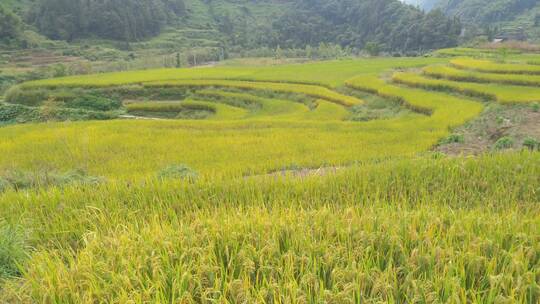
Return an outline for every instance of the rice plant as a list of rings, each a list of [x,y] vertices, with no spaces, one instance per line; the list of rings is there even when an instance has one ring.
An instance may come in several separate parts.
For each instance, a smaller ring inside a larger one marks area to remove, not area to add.
[[[514,74],[523,74],[540,75],[540,66],[521,63],[498,63],[491,61],[487,60],[483,60],[468,58],[458,58],[450,61],[450,64],[455,67],[462,69],[476,70],[476,71],[493,73]]]
[[[78,96],[97,94],[122,104],[123,120],[13,124],[0,128],[0,303],[506,303],[538,303],[540,299],[538,276],[540,268],[540,156],[535,139],[501,137],[489,154],[476,157],[450,157],[429,151],[440,143],[468,144],[453,129],[479,116],[485,104],[471,96],[502,102],[538,100],[540,95],[534,84],[536,67],[523,63],[502,64],[478,59],[433,57],[358,59],[263,67],[221,66],[210,68],[148,70],[57,78],[24,83],[10,94],[32,104],[42,92]],[[391,104],[402,114],[361,121],[353,120],[356,108],[369,105],[364,100],[379,100],[381,108]],[[37,102],[35,107],[16,105],[0,108],[0,116],[15,122],[43,110]],[[494,52],[474,49],[441,50],[438,55],[495,58]],[[394,69],[424,68],[424,76]],[[526,54],[512,53],[512,60],[531,60]],[[92,106],[104,106],[103,100],[90,99]],[[519,145],[519,150],[501,152]],[[458,68],[440,65],[450,63]]]
[[[536,303],[540,296],[535,276],[539,268],[538,245],[540,222],[537,191],[540,172],[540,154],[520,153],[485,156],[478,159],[434,159],[398,160],[352,167],[333,176],[294,179],[256,178],[208,183],[203,181],[183,182],[173,179],[135,184],[113,182],[94,187],[78,187],[26,193],[10,192],[0,197],[0,215],[8,221],[21,220],[25,223],[33,249],[29,259],[21,260],[23,271],[18,279],[4,282],[0,301],[26,303],[40,302],[91,303],[96,301],[117,302],[255,303],[314,302],[324,301],[342,303],[371,302],[408,302],[424,300],[431,302],[492,302],[501,301]]]
[[[514,85],[535,86],[540,86],[540,76],[536,75],[505,74],[497,73],[488,73],[471,71],[453,68],[449,66],[434,65],[423,68],[424,75],[425,74],[432,77],[441,78],[457,81],[471,82],[490,83],[498,83]]]
[[[447,91],[455,91],[462,94],[485,99],[497,101],[503,103],[530,103],[540,101],[540,88],[493,84],[486,84],[472,83],[439,79],[434,79],[413,73],[396,73],[392,77],[393,81],[415,87],[427,89]]]

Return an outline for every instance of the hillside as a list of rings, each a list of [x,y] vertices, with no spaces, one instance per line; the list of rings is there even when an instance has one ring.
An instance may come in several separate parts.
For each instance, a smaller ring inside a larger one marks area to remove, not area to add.
[[[489,36],[494,36],[518,38],[521,37],[539,41],[540,37],[540,2],[533,0],[404,0],[406,2],[417,5],[426,10],[437,8],[441,9],[448,17],[458,17],[465,24],[470,36],[489,33]]]
[[[127,43],[144,41],[156,37],[162,37],[168,41],[174,40],[177,48],[185,46],[195,39],[233,52],[238,49],[283,48],[294,48],[317,47],[322,43],[337,45],[344,48],[362,49],[369,43],[376,43],[379,49],[389,51],[420,51],[448,47],[456,45],[460,27],[458,23],[439,14],[425,14],[414,7],[405,5],[397,0],[335,0],[331,1],[285,0],[257,1],[245,0],[214,0],[210,1],[192,0],[154,0],[150,1],[132,0],[124,1],[39,0],[32,2],[5,2],[6,6],[16,11],[27,25],[51,39],[71,42],[90,39],[104,39]]]
[[[419,7],[424,10],[429,11],[433,9],[440,0],[401,0],[404,2],[411,5]]]

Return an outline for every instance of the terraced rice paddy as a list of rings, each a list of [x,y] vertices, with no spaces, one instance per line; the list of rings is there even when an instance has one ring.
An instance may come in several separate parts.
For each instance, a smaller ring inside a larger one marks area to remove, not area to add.
[[[466,69],[474,70],[482,72],[486,72],[506,74],[523,74],[540,75],[540,66],[523,63],[518,64],[512,63],[498,63],[488,60],[483,60],[467,58],[459,58],[451,60],[451,65],[459,68]]]
[[[420,75],[412,73],[397,73],[393,75],[393,81],[410,86],[433,90],[448,91],[455,91],[467,95],[475,96],[504,103],[527,103],[540,101],[540,88],[532,87],[517,86],[496,84],[483,84],[463,82],[430,78]]]
[[[485,73],[455,68],[448,66],[434,65],[423,68],[424,74],[437,78],[444,78],[457,81],[489,83],[497,83],[530,86],[540,86],[540,76],[532,75],[509,74],[491,73]]]
[[[537,66],[523,62],[499,63],[483,59],[447,58],[385,58],[318,62],[301,65],[154,70],[58,78],[22,84],[25,93],[52,96],[38,110],[51,112],[51,107],[64,105],[53,98],[72,92],[122,99],[121,113],[131,117],[156,119],[65,122],[9,125],[0,129],[0,302],[17,303],[405,303],[537,303],[540,299],[540,153],[531,151],[487,155],[476,158],[452,158],[429,151],[456,128],[478,117],[489,103],[528,104],[540,100],[534,74]],[[393,103],[403,108],[399,115],[355,121],[354,114]],[[515,82],[522,75],[531,81]]]

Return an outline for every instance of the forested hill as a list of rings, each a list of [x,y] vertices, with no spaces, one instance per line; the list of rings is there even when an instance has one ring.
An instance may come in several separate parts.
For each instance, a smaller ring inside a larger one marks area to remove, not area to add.
[[[295,5],[296,9],[286,14],[273,25],[278,34],[278,40],[274,43],[283,43],[287,46],[298,47],[326,42],[358,47],[364,45],[368,42],[376,42],[388,50],[435,49],[457,44],[457,37],[460,32],[461,26],[457,20],[447,18],[437,10],[426,14],[415,8],[394,0],[300,0]]]
[[[508,36],[517,38],[521,37],[534,40],[540,40],[540,1],[536,0],[404,0],[405,2],[419,5],[419,7],[425,10],[429,10],[435,8],[440,8],[448,17],[458,17],[465,25],[468,30],[474,31],[475,36],[483,31],[492,36]]]
[[[539,6],[540,2],[537,0],[438,0],[436,7],[443,9],[448,14],[458,16],[465,22],[472,22],[481,23],[507,21],[515,18]]]
[[[283,48],[317,46],[321,43],[329,43],[352,48],[362,48],[369,43],[381,49],[390,51],[425,50],[447,47],[456,45],[461,24],[452,18],[448,18],[437,12],[427,14],[416,8],[396,0],[52,0],[18,1],[4,0],[8,10],[17,5],[16,13],[22,21],[20,26],[35,30],[51,39],[71,41],[93,38],[127,41],[139,41],[160,35],[165,28],[211,30],[218,32],[220,44],[250,49],[262,47]]]
[[[440,1],[441,0],[401,0],[404,2],[411,5],[416,6],[424,10],[428,11],[433,9]]]
[[[38,28],[40,32],[52,39],[70,40],[92,36],[103,38],[133,41],[157,35],[165,24],[169,23],[177,18],[185,15],[185,6],[183,0],[133,0],[129,1],[121,0],[41,0],[29,10],[27,20]]]

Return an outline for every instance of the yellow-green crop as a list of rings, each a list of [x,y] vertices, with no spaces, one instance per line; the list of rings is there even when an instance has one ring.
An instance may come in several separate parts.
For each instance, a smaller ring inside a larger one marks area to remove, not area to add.
[[[451,80],[471,82],[492,83],[499,83],[517,85],[536,86],[540,86],[540,75],[505,74],[497,73],[485,73],[458,69],[448,66],[434,65],[432,66],[428,66],[423,69],[424,74],[439,78],[446,78]]]
[[[7,227],[24,227],[23,233],[17,239],[33,249],[32,253],[20,262],[23,270],[19,278],[8,279],[1,284],[0,302],[31,303],[148,303],[356,303],[393,302],[408,303],[425,299],[430,302],[491,303],[502,301],[518,303],[537,303],[540,298],[538,287],[540,213],[538,192],[540,169],[540,154],[523,153],[488,156],[477,159],[434,159],[398,160],[352,167],[331,176],[301,179],[252,178],[209,183],[149,180],[144,183],[111,182],[96,186],[76,186],[21,193],[10,191],[0,197],[0,216]]]
[[[495,100],[502,103],[519,103],[536,102],[540,100],[540,88],[532,87],[495,84],[488,84],[472,83],[439,79],[428,78],[418,74],[412,73],[395,73],[392,78],[396,82],[408,85],[415,87],[438,90],[454,91],[468,95],[483,97],[487,99]]]
[[[34,123],[0,127],[0,303],[9,303],[485,303],[538,303],[540,299],[540,153],[528,151],[472,157],[446,157],[438,153],[426,153],[453,129],[477,117],[484,108],[483,102],[453,93],[455,85],[498,97],[536,99],[539,91],[532,87],[500,86],[509,92],[498,91],[492,74],[473,72],[485,76],[482,84],[431,78],[407,72],[388,77],[397,68],[420,68],[432,64],[448,64],[449,58],[377,58],[262,67],[224,66],[211,68],[150,70],[49,79],[21,84],[26,93],[80,92],[125,99],[119,114],[179,113],[194,108],[211,114],[200,120],[185,119],[124,120]],[[384,98],[409,109],[389,118],[357,122],[347,119]],[[427,84],[451,89],[449,93],[424,90]],[[511,73],[535,68],[504,64]],[[51,110],[55,100],[51,98],[39,111]],[[485,51],[455,50],[481,56]],[[484,66],[468,58],[467,65]]]
[[[418,119],[416,123],[420,123],[427,122],[432,125],[432,130],[441,132],[460,125],[475,117],[482,111],[483,107],[481,104],[470,100],[459,98],[440,93],[428,92],[422,90],[416,89],[405,88],[387,84],[381,79],[371,76],[359,76],[348,81],[347,85],[354,88],[375,93],[381,96],[394,99],[398,102],[402,102],[407,106],[421,112],[429,113],[429,118]]]
[[[497,63],[492,61],[467,58],[459,58],[451,60],[451,64],[457,68],[474,70],[484,72],[498,73],[519,74],[540,74],[540,66],[535,65],[523,64],[501,63]]]

